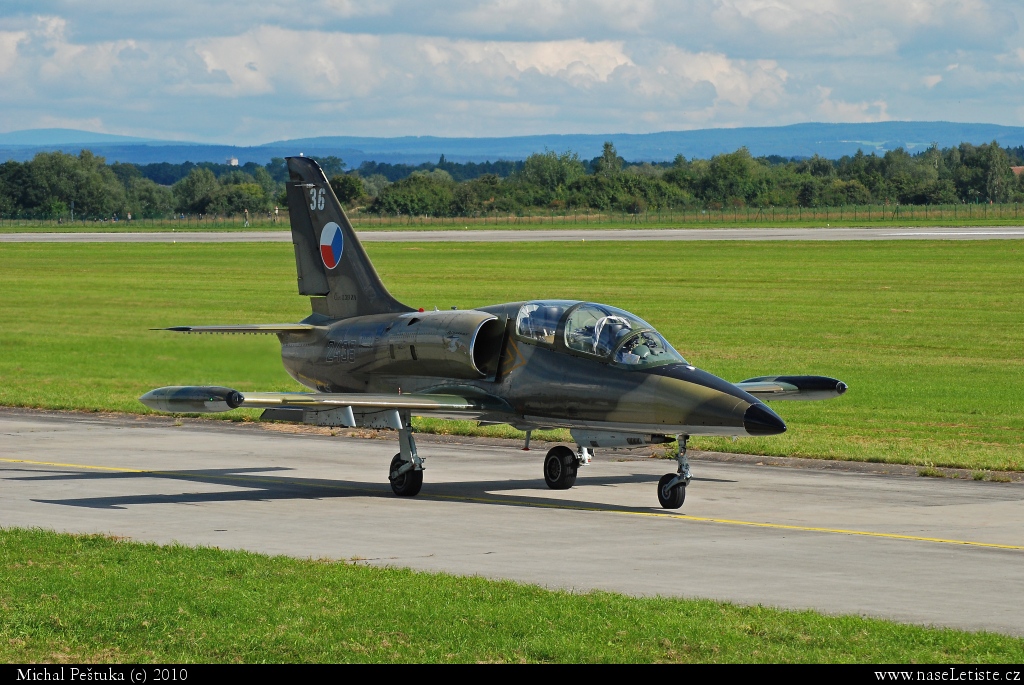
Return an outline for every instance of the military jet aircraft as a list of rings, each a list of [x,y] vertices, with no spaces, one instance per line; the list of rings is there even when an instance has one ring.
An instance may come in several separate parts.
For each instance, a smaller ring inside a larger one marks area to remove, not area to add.
[[[653,326],[627,311],[599,303],[557,299],[499,304],[470,310],[423,311],[400,303],[385,289],[320,167],[311,158],[289,157],[287,192],[299,292],[310,297],[312,313],[299,323],[172,327],[165,330],[193,333],[277,334],[288,374],[316,392],[240,392],[227,387],[183,386],[157,388],[139,399],[147,406],[158,411],[190,413],[219,412],[241,407],[265,408],[267,417],[292,419],[320,426],[391,428],[397,431],[400,446],[389,467],[390,485],[397,496],[416,496],[422,487],[424,460],[417,451],[410,420],[413,415],[477,420],[484,424],[508,424],[527,432],[550,427],[568,428],[577,449],[559,445],[548,450],[543,463],[544,482],[552,489],[572,488],[579,468],[591,463],[593,448],[630,447],[679,441],[678,469],[661,477],[656,493],[663,508],[680,508],[691,477],[686,444],[692,435],[765,436],[783,433],[787,425],[762,400],[813,400],[837,397],[847,390],[838,379],[815,376],[763,376],[733,384],[689,364]]]

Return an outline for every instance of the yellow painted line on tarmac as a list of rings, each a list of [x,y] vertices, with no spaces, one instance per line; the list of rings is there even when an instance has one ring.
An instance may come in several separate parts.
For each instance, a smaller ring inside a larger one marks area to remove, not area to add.
[[[844,529],[804,526],[703,517],[698,517],[680,514],[670,514],[655,512],[632,512],[624,511],[620,513],[644,516],[676,518],[685,520],[741,526],[848,535],[947,544],[1013,550],[1024,550],[1024,546],[940,538]]]
[[[123,467],[113,467],[16,459],[0,458],[0,462],[25,464],[106,471],[124,473],[129,473],[185,479],[216,481],[237,481],[243,483],[262,483],[284,485],[305,485],[319,488],[372,493],[379,493],[380,489],[360,488],[352,486],[341,486],[317,482],[313,479],[304,479],[287,480],[268,477],[254,476],[237,476],[203,473],[196,473],[185,471],[165,471],[146,469],[134,469]]]
[[[706,517],[651,511],[636,511],[559,503],[530,502],[516,499],[434,494],[426,494],[424,499],[501,504],[539,508],[594,512],[653,518],[664,518],[695,522],[769,529],[844,535],[1010,550],[1024,550],[1024,546],[878,532],[836,528],[818,527]],[[26,464],[164,476],[203,479],[291,485],[302,485],[301,481],[293,481],[257,476],[224,476],[195,473],[146,470],[100,466],[0,458],[0,462]],[[349,491],[379,493],[375,489],[332,485],[310,481],[306,484],[316,487]]]
[[[936,543],[1014,550],[1024,550],[1024,546],[961,540],[855,530],[782,524],[695,516],[652,511],[637,511],[568,505],[559,503],[527,503],[512,499],[479,498],[439,495],[427,495],[433,499],[447,499],[488,503],[495,503],[546,508],[612,513],[621,515],[676,519],[696,522],[809,532],[849,535]]]
[[[242,476],[216,475],[183,471],[168,471],[133,469],[122,467],[113,467],[27,460],[0,458],[0,462],[15,463],[71,468],[108,471],[113,472],[143,474],[149,475],[222,481],[233,481],[292,485],[303,484],[298,481],[292,481],[256,476]],[[376,492],[375,490],[325,484],[314,484],[318,487],[332,489]],[[314,483],[308,481],[307,485],[313,485]]]
[[[149,471],[125,468],[121,467],[110,467],[90,465],[36,461],[20,459],[14,459],[0,458],[0,462],[15,463],[73,468],[110,471],[115,472],[138,473],[149,473]]]

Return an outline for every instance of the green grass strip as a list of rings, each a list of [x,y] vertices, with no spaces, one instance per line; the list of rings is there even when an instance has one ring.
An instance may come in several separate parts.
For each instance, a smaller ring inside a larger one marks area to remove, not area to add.
[[[386,284],[398,298],[414,307],[466,308],[501,302],[547,297],[588,299],[624,307],[656,325],[690,362],[731,381],[772,373],[823,374],[842,378],[852,389],[839,399],[822,402],[780,402],[772,405],[790,425],[787,434],[759,439],[697,439],[695,448],[769,455],[843,459],[984,470],[1023,470],[1024,462],[1024,241],[762,242],[587,242],[487,244],[483,243],[367,244],[367,249]],[[308,299],[297,295],[293,253],[290,244],[5,244],[0,246],[0,404],[45,408],[147,412],[136,398],[155,386],[195,384],[223,384],[244,391],[301,389],[283,372],[278,341],[272,336],[188,336],[147,330],[169,325],[297,321],[309,313]],[[447,433],[522,435],[502,427],[480,429],[464,422],[422,421],[418,428]],[[258,414],[251,411],[229,414],[235,419]]]
[[[519,584],[321,560],[302,560],[218,549],[147,545],[93,535],[79,536],[21,529],[0,529],[0,662],[760,662],[1021,663],[1024,659],[1024,640],[1007,636],[902,625],[887,621],[696,600],[636,598],[605,592],[572,593]]]

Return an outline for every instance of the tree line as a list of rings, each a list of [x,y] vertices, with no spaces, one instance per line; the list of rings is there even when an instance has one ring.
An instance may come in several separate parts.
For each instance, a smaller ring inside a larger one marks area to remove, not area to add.
[[[908,205],[1024,202],[1024,174],[1014,173],[1024,166],[1024,147],[1003,148],[996,142],[977,146],[967,143],[943,150],[935,146],[914,155],[901,148],[879,155],[860,152],[840,159],[753,157],[745,148],[708,159],[689,159],[679,156],[669,163],[626,162],[608,141],[600,156],[585,161],[572,151],[535,153],[523,161],[456,163],[441,157],[437,164],[408,165],[367,162],[348,172],[342,159],[328,156],[319,160],[337,195],[350,209],[383,215],[470,216],[488,212],[519,213],[541,209],[554,212],[589,210],[637,213],[658,209],[770,207],[831,207],[872,204]],[[117,217],[160,218],[178,214],[227,215],[268,212],[285,205],[286,160],[274,157],[266,166],[250,162],[241,166],[207,163],[109,164],[85,149],[78,156],[59,152],[41,153],[25,163],[10,161],[0,165],[0,216],[7,218],[74,218],[92,220]]]
[[[617,153],[612,143],[606,143],[602,156],[584,163],[576,153],[547,151],[530,156],[517,171],[504,178],[489,174],[459,183],[442,170],[416,173],[352,202],[364,202],[369,212],[392,215],[464,216],[493,211],[515,213],[531,207],[555,211],[608,210],[636,213],[658,209],[770,207],[830,207],[873,204],[916,204],[1003,203],[1024,201],[1024,175],[1018,175],[1012,167],[1024,165],[1024,148],[1005,149],[995,142],[978,146],[966,143],[945,150],[934,146],[916,155],[899,148],[881,155],[858,153],[834,161],[817,156],[807,159],[754,158],[745,148],[708,159],[686,159],[680,155],[671,164],[627,163]]]

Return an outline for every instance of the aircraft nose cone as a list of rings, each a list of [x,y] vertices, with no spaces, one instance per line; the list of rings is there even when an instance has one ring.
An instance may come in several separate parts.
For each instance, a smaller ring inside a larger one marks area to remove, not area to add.
[[[843,394],[847,391],[848,387],[843,381],[839,381],[836,386],[836,390],[839,395]]]
[[[782,434],[786,431],[786,426],[783,420],[769,408],[762,404],[753,404],[746,410],[743,421],[746,432],[751,435],[762,436]]]

